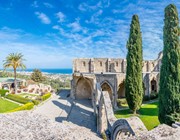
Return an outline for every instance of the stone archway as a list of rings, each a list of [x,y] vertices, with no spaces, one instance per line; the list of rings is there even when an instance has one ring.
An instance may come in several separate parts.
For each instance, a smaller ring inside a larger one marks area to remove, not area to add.
[[[125,98],[125,82],[123,81],[120,85],[119,83],[118,92],[117,90],[118,98]]]
[[[4,84],[2,87],[2,89],[10,90],[10,86],[8,84]]]
[[[109,83],[105,82],[102,84],[101,83],[101,87],[102,91],[108,91],[111,101],[113,100],[113,92],[111,86],[110,87]]]
[[[156,80],[152,79],[154,80],[151,80],[151,92],[157,92],[157,84]]]
[[[92,91],[91,84],[90,86],[90,81],[89,80],[84,78],[80,78],[77,83],[76,88],[76,92],[75,97],[78,99],[91,99]]]

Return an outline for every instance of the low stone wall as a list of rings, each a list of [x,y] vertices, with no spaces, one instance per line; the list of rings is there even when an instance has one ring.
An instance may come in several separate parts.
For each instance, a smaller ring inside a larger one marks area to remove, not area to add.
[[[98,98],[98,102],[97,126],[98,132],[101,133],[106,132],[108,136],[109,133],[109,137],[111,140],[120,139],[125,139],[136,134],[143,133],[141,132],[146,132],[147,130],[146,128],[140,119],[136,117],[132,117],[127,119],[117,119],[114,115],[114,114],[111,101],[109,95],[110,94],[106,91],[102,91],[104,92],[97,92],[102,95],[98,95],[99,99]]]

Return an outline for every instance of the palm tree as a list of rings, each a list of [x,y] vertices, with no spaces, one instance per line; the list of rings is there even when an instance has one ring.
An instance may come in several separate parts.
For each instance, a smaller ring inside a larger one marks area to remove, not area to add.
[[[10,54],[9,54],[3,62],[4,62],[3,67],[4,65],[4,69],[9,68],[13,68],[14,72],[14,84],[15,94],[17,90],[16,78],[17,74],[16,71],[18,68],[23,69],[27,68],[26,67],[23,63],[23,61],[26,59],[23,59],[23,55],[20,53],[12,53]]]

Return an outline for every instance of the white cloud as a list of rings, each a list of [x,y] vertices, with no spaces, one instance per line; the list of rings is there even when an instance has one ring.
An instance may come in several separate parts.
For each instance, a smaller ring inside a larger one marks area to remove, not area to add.
[[[72,28],[73,33],[74,32],[78,32],[82,30],[82,28],[78,21],[75,21],[75,22],[68,24],[68,27]]]
[[[2,68],[2,62],[8,54],[17,52],[23,54],[26,60],[25,63],[27,66],[27,68],[56,68],[71,67],[71,63],[72,59],[71,54],[68,58],[65,52],[66,47],[60,46],[53,42],[57,40],[56,39],[49,36],[43,37],[37,37],[37,39],[34,35],[28,34],[28,35],[23,31],[19,29],[13,29],[6,27],[4,27],[0,29],[0,42],[1,40],[0,47],[0,53],[1,51],[0,60],[0,68]],[[42,42],[39,40],[43,40]],[[49,41],[54,40],[51,42]],[[30,39],[34,38],[33,39],[33,40]],[[58,41],[60,41],[59,38]],[[65,44],[60,44],[63,45]]]
[[[26,64],[27,68],[56,68],[71,67],[71,60],[73,58],[69,57],[69,58],[64,55],[66,54],[61,53],[61,49],[59,48],[55,49],[55,47],[46,45],[42,43],[40,47],[38,44],[32,43],[27,43],[13,42],[9,42],[11,43],[1,44],[0,45],[0,51],[4,53],[1,53],[0,60],[4,60],[7,55],[11,53],[17,53],[15,52],[21,53],[25,56],[23,57],[27,60],[24,63]],[[2,61],[0,61],[0,66],[2,69]]]
[[[112,5],[109,0],[101,0],[101,2],[98,2],[94,5],[89,5],[88,2],[80,4],[78,8],[83,12],[75,13],[78,11],[75,11],[73,17],[80,17],[78,20],[78,18],[73,21],[72,17],[69,17],[63,13],[59,12],[51,16],[56,16],[57,20],[62,24],[53,25],[52,29],[56,30],[57,32],[47,34],[42,37],[38,36],[35,40],[31,41],[24,42],[27,38],[23,39],[25,34],[20,31],[16,30],[12,30],[5,28],[0,30],[0,52],[2,52],[0,59],[11,51],[16,52],[23,52],[23,53],[28,61],[28,65],[32,67],[71,67],[71,62],[72,58],[87,57],[112,57],[119,58],[117,57],[125,58],[127,52],[126,45],[129,35],[131,19],[133,14],[138,14],[139,16],[141,27],[143,42],[143,53],[144,59],[156,59],[158,53],[162,50],[163,46],[163,28],[164,8],[168,2],[148,2],[145,0],[143,0],[135,5],[130,2],[126,3],[119,1],[118,0],[116,4]],[[39,11],[38,14],[37,16],[41,14]],[[91,23],[91,25],[86,24],[87,23]],[[30,37],[27,39],[31,39],[33,37]],[[43,42],[38,43],[39,40]],[[6,43],[3,43],[5,39]],[[48,60],[45,63],[44,60]],[[111,6],[113,6],[113,11]],[[84,22],[86,20],[85,24]]]
[[[51,8],[55,7],[51,4],[46,2],[43,3],[45,7],[46,6],[47,8]]]
[[[46,24],[50,24],[51,22],[51,21],[47,15],[41,12],[35,12],[35,16],[36,14],[39,19],[40,19],[42,23]]]
[[[18,29],[11,29],[7,27],[4,27],[0,29],[0,40],[4,41],[3,40],[9,41],[12,40],[16,40],[22,37],[19,35],[22,34],[22,30]]]
[[[100,0],[98,3],[94,5],[90,5],[86,3],[81,3],[78,7],[79,10],[83,12],[84,11],[92,11],[96,10],[100,8],[102,8],[102,4]]]
[[[35,8],[38,8],[39,6],[37,1],[34,1],[31,6]]]
[[[103,12],[103,10],[99,9],[101,10],[99,10],[92,15],[90,19],[91,20],[87,20],[84,22],[88,23],[92,23],[98,25],[99,24],[99,20],[100,20],[99,16],[101,16]]]
[[[65,21],[65,17],[67,17],[61,12],[59,12],[55,14],[58,19],[58,23],[59,22],[61,23]]]

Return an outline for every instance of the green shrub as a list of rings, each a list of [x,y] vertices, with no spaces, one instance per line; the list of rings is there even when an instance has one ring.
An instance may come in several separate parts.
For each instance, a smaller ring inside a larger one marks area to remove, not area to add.
[[[20,103],[25,104],[29,102],[31,102],[35,105],[37,105],[41,102],[37,100],[28,99],[30,98],[25,98],[21,96],[14,94],[8,94],[6,97],[6,98]]]
[[[25,104],[31,101],[30,99],[22,97],[18,95],[14,94],[8,94],[6,97],[6,98],[20,103]]]
[[[14,112],[24,110],[29,110],[33,108],[34,106],[35,105],[31,102],[29,102],[17,108],[10,111],[8,112]]]
[[[150,95],[150,99],[152,100],[158,98],[158,93],[156,92],[152,92]]]
[[[8,90],[0,89],[0,96],[5,96],[6,93],[10,91]]]
[[[41,97],[43,101],[44,101],[51,97],[51,93],[47,93],[45,94]]]
[[[33,100],[31,101],[35,104],[33,105],[37,105],[41,102],[37,100]]]
[[[127,104],[126,98],[121,98],[123,99],[117,99],[117,106],[120,107],[124,105],[128,105]]]

